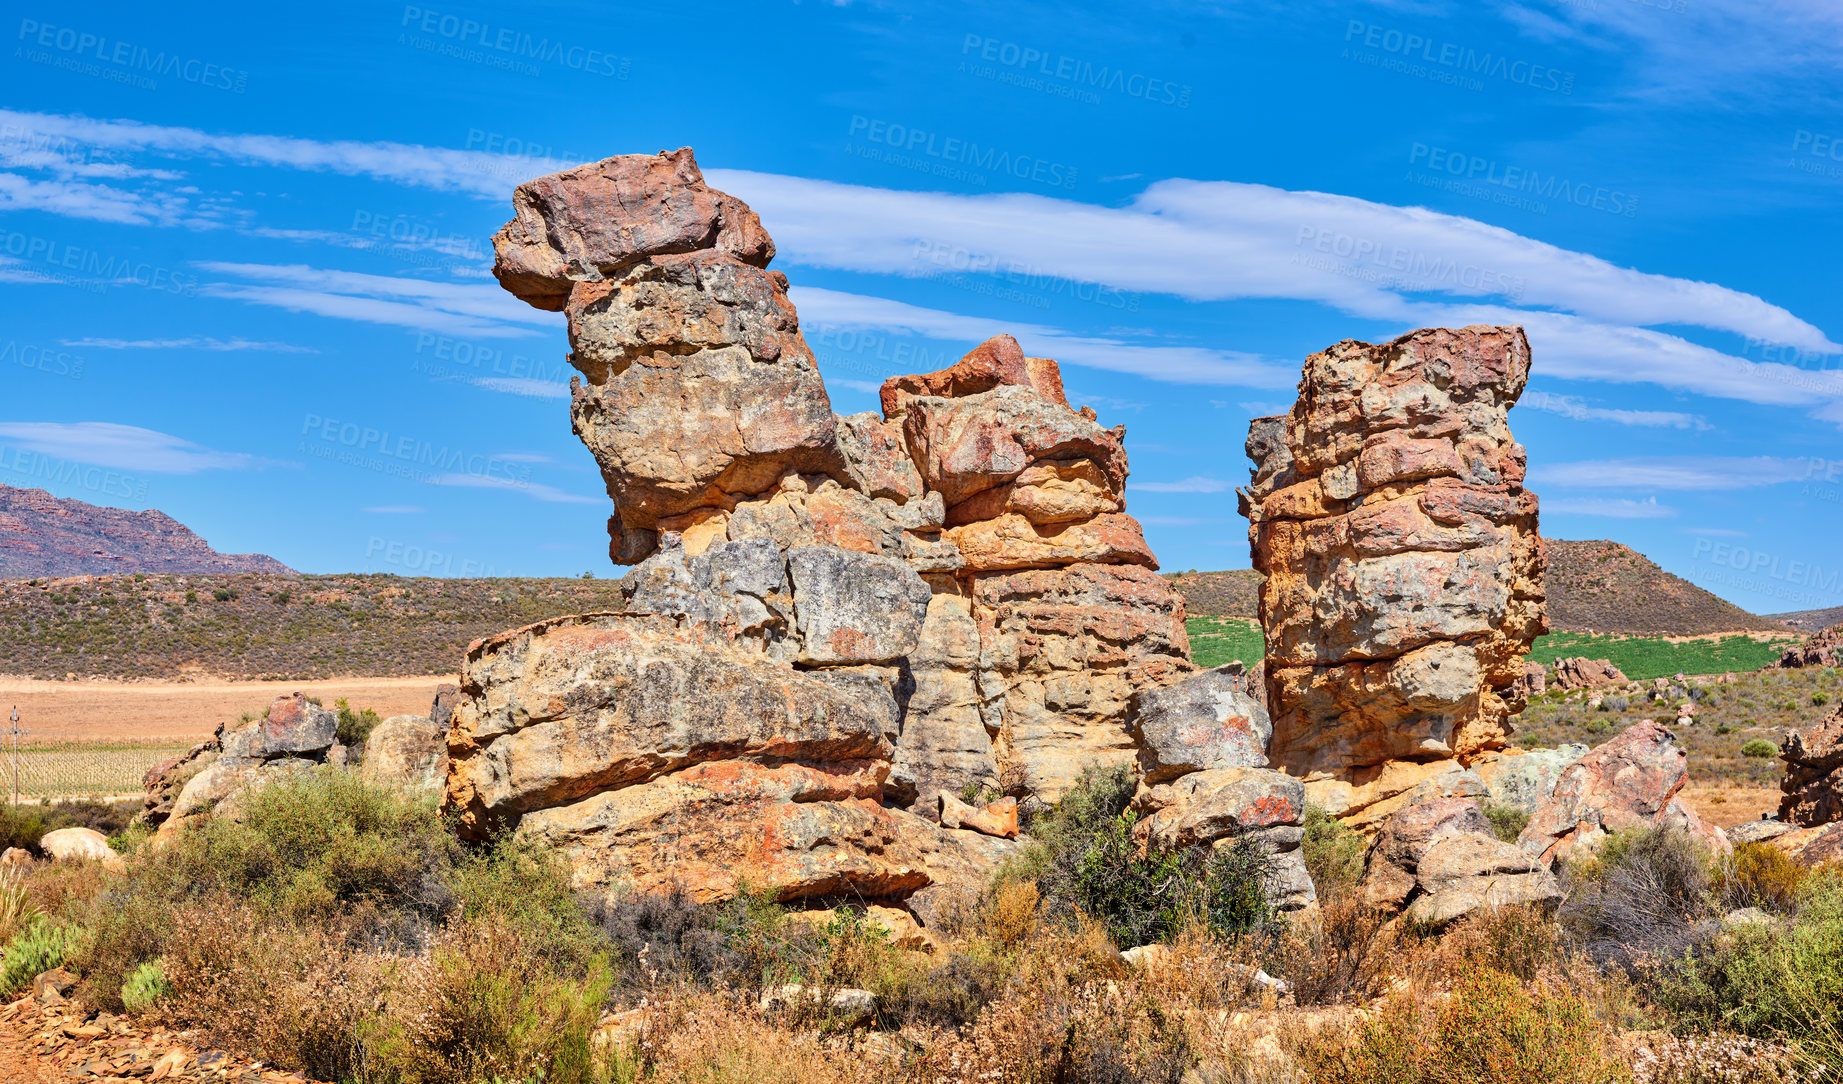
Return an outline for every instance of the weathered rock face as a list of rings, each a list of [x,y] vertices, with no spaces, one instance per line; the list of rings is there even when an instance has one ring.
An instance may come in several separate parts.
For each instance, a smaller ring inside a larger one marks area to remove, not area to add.
[[[363,758],[358,769],[360,777],[373,783],[401,787],[412,791],[438,794],[444,788],[448,765],[444,726],[439,726],[429,718],[413,715],[401,715],[388,718],[376,726],[366,740]]]
[[[1608,660],[1573,657],[1569,658],[1558,658],[1555,663],[1555,683],[1557,688],[1565,690],[1587,689],[1626,684],[1629,679]]]
[[[535,306],[566,313],[578,381],[571,400],[575,429],[600,464],[616,509],[609,525],[615,562],[636,565],[626,582],[630,610],[685,615],[796,668],[888,667],[899,692],[888,798],[935,818],[938,792],[991,788],[1025,800],[1053,801],[1086,764],[1130,761],[1135,751],[1123,721],[1133,692],[1182,678],[1190,669],[1181,598],[1149,571],[1157,565],[1125,503],[1124,428],[1103,428],[1092,410],[1070,408],[1055,360],[1028,357],[1013,337],[998,335],[941,372],[893,377],[880,389],[882,411],[835,418],[780,274],[766,269],[775,248],[746,204],[706,186],[689,151],[616,157],[520,185],[513,218],[495,238],[496,274],[505,288]]]
[[[1489,789],[1491,800],[1497,804],[1514,807],[1532,814],[1553,792],[1561,772],[1590,751],[1584,744],[1569,744],[1556,748],[1539,748],[1493,758],[1477,766],[1474,771]]]
[[[1780,785],[1783,793],[1779,809],[1779,820],[1804,827],[1813,827],[1843,820],[1843,705],[1813,727],[1789,733],[1780,748],[1786,769]]]
[[[1360,892],[1369,904],[1389,912],[1399,912],[1418,924],[1441,927],[1479,909],[1507,905],[1533,905],[1552,912],[1563,896],[1556,878],[1529,854],[1496,838],[1476,801],[1445,797],[1410,805],[1393,814],[1382,825],[1367,856]]]
[[[1669,730],[1648,719],[1633,726],[1562,770],[1552,794],[1537,808],[1517,842],[1522,849],[1547,865],[1595,852],[1606,835],[1637,825],[1659,823],[1679,827],[1709,846],[1725,850],[1729,844],[1721,830],[1702,821],[1678,796],[1687,779],[1687,755]]]
[[[1292,413],[1253,421],[1246,449],[1256,465],[1243,495],[1255,567],[1267,575],[1259,600],[1267,644],[1268,701],[1274,721],[1274,765],[1306,782],[1313,799],[1335,813],[1374,823],[1400,804],[1400,796],[1429,773],[1403,766],[1469,759],[1504,745],[1529,642],[1545,630],[1536,496],[1523,488],[1525,456],[1508,429],[1507,412],[1523,389],[1529,366],[1528,343],[1519,327],[1420,330],[1381,346],[1347,340],[1307,359]]]
[[[1836,667],[1843,656],[1843,625],[1828,627],[1812,635],[1804,642],[1785,649],[1776,667],[1782,669],[1791,669],[1809,667]]]

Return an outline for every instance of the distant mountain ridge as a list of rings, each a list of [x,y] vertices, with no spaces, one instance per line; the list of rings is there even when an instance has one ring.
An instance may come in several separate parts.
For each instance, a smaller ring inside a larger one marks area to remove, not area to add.
[[[1829,624],[1843,619],[1843,611],[1815,611],[1807,615],[1760,616],[1749,612],[1665,570],[1627,546],[1613,541],[1542,539],[1549,564],[1545,579],[1550,627],[1556,632],[1611,633],[1657,636],[1691,636],[1726,632],[1787,631],[1788,624],[1812,632],[1789,618],[1817,619],[1828,613],[1835,613]],[[1261,575],[1251,569],[1172,573],[1165,576],[1183,596],[1192,615],[1256,619]]]
[[[187,574],[232,573],[292,574],[291,569],[265,554],[221,554],[188,528],[158,510],[136,511],[92,505],[78,500],[56,498],[44,490],[0,485],[0,579],[141,573]]]
[[[1791,612],[1766,615],[1770,618],[1788,625],[1807,633],[1815,633],[1829,627],[1843,623],[1843,606],[1823,609]]]

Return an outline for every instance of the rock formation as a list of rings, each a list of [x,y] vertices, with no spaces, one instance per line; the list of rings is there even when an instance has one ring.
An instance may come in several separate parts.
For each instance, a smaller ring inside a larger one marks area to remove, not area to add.
[[[1662,824],[1678,827],[1709,846],[1725,850],[1730,845],[1721,830],[1706,823],[1678,796],[1687,779],[1687,755],[1667,728],[1645,719],[1563,769],[1550,796],[1534,812],[1517,845],[1546,864],[1591,854],[1608,834],[1643,824]]]
[[[1843,820],[1843,706],[1839,706],[1813,727],[1790,732],[1781,744],[1781,756],[1786,764],[1780,787],[1783,793],[1779,809],[1779,820],[1803,827],[1813,827]]]
[[[1408,793],[1504,745],[1529,643],[1545,629],[1536,497],[1524,488],[1525,454],[1508,429],[1507,412],[1524,388],[1531,358],[1519,327],[1420,330],[1380,346],[1348,340],[1307,358],[1291,414],[1253,420],[1247,444],[1253,479],[1242,495],[1255,567],[1266,574],[1259,603],[1267,644],[1267,681],[1275,766],[1304,781],[1312,799],[1336,814],[1370,826],[1404,804]]]
[[[1843,626],[1829,626],[1812,635],[1803,642],[1786,648],[1776,666],[1781,669],[1791,669],[1809,667],[1835,667],[1843,653]]]
[[[1582,657],[1556,658],[1554,669],[1556,688],[1564,690],[1588,689],[1627,684],[1629,679],[1608,660]]]
[[[1519,847],[1497,839],[1476,801],[1458,798],[1429,800],[1400,809],[1383,823],[1367,855],[1360,892],[1367,903],[1389,913],[1401,913],[1419,925],[1442,927],[1478,909],[1510,905],[1534,905],[1552,913],[1563,897],[1555,876]]]

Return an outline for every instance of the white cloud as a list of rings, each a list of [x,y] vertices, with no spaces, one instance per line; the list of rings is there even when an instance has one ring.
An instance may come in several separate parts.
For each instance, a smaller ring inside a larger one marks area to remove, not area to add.
[[[426,479],[427,484],[447,487],[480,488],[506,490],[522,493],[542,502],[588,504],[600,503],[596,498],[570,493],[546,484],[501,477],[467,473],[448,473]]]
[[[32,451],[80,463],[148,473],[192,474],[203,470],[236,470],[281,465],[252,455],[214,450],[175,436],[139,427],[105,422],[0,422],[0,439],[7,439]]]
[[[881,383],[874,381],[833,377],[825,377],[825,383],[828,389],[840,387],[872,395],[879,395],[881,388]]]
[[[877,297],[813,287],[796,287],[790,293],[806,326],[827,325],[844,328],[872,328],[972,344],[1005,332],[1014,335],[1030,355],[1055,357],[1059,362],[1139,375],[1150,379],[1175,382],[1238,384],[1261,387],[1289,386],[1297,381],[1297,369],[1271,365],[1256,355],[1198,347],[1140,345],[1109,337],[1079,336],[1056,328],[991,318],[966,316]]]
[[[1171,493],[1222,493],[1232,491],[1234,487],[1232,483],[1211,477],[1193,476],[1178,481],[1168,482],[1129,482],[1130,489],[1144,492]]]
[[[75,348],[119,350],[144,349],[194,349],[214,352],[253,351],[284,353],[319,353],[315,348],[280,342],[247,340],[240,338],[225,340],[205,337],[133,340],[113,338],[86,338],[62,341],[63,345]]]
[[[1646,519],[1675,518],[1679,513],[1676,508],[1659,504],[1654,496],[1641,501],[1624,498],[1564,498],[1541,501],[1541,510],[1545,513],[1558,513],[1629,519]]]
[[[1632,426],[1707,430],[1711,427],[1704,417],[1680,412],[1650,411],[1594,407],[1577,397],[1539,391],[1523,394],[1517,405],[1522,408],[1558,414],[1574,420],[1601,421]]]
[[[1799,480],[1809,475],[1809,460],[1766,456],[1745,457],[1688,456],[1680,457],[1633,457],[1544,465],[1531,469],[1531,483],[1533,488],[1552,487],[1611,488],[1704,491],[1740,489]],[[1553,507],[1553,501],[1544,501],[1544,507]]]
[[[505,326],[506,322],[550,327],[559,325],[561,317],[527,306],[498,287],[422,280],[316,268],[303,265],[266,265],[201,260],[197,265],[210,273],[259,280],[255,283],[204,282],[199,291],[205,295],[245,301],[336,318],[490,337],[507,337],[534,334],[526,328]]]

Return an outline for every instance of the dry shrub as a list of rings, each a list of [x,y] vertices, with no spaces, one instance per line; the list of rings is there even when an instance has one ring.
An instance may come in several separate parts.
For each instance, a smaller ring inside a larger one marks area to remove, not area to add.
[[[1423,966],[1439,975],[1459,974],[1478,969],[1490,969],[1529,981],[1560,966],[1562,955],[1560,930],[1554,920],[1538,908],[1529,906],[1506,906],[1483,909],[1461,919],[1439,939]]]
[[[994,893],[990,904],[986,911],[986,930],[993,939],[1006,946],[1014,946],[1022,942],[1036,930],[1037,912],[1040,897],[1036,882],[1028,880],[1020,880],[1001,885]]]
[[[1366,999],[1379,993],[1391,977],[1407,966],[1400,937],[1382,913],[1349,894],[1328,898],[1314,911],[1301,914],[1259,941],[1261,966],[1271,974],[1285,980],[1298,1005],[1336,1005]]]
[[[15,934],[43,914],[43,910],[34,899],[24,873],[18,867],[0,868],[0,946],[10,942]]]
[[[1357,1022],[1304,1033],[1296,1039],[1295,1054],[1306,1076],[1317,1084],[1610,1084],[1631,1079],[1612,1047],[1615,1032],[1598,1018],[1590,1001],[1565,986],[1544,978],[1528,983],[1501,972],[1482,970],[1461,975],[1450,995],[1434,996],[1413,989],[1388,998],[1374,1014]]]
[[[1779,849],[1763,843],[1743,843],[1736,846],[1731,854],[1718,857],[1713,864],[1713,891],[1726,909],[1757,907],[1789,915],[1795,911],[1800,892],[1809,872]]]
[[[1709,909],[1710,865],[1705,848],[1679,828],[1660,826],[1634,828],[1608,836],[1595,857],[1568,869],[1568,895],[1559,912],[1563,925],[1595,961],[1634,967],[1646,958],[1675,958],[1705,938]]]
[[[611,983],[605,961],[595,961],[583,978],[572,978],[547,957],[547,946],[498,910],[485,910],[454,923],[435,937],[425,953],[395,969],[388,995],[390,1014],[373,1028],[378,1037],[370,1054],[375,1075],[409,1084],[450,1084],[461,1081],[542,1079],[547,1084],[590,1084],[596,1076],[591,1056],[591,1035]]]
[[[1721,1034],[1679,1037],[1660,1031],[1646,1036],[1631,1058],[1635,1084],[1797,1084],[1814,1079],[1799,1072],[1792,1053],[1785,1047],[1742,1036]]]
[[[189,906],[176,917],[162,967],[170,987],[158,1009],[171,1025],[201,1029],[215,1044],[283,1066],[302,1069],[315,1080],[349,1080],[368,1066],[364,1038],[386,985],[378,958],[350,950],[343,930],[278,923],[240,901],[221,899]]]
[[[661,1084],[782,1084],[793,1080],[806,1084],[880,1084],[909,1079],[897,1066],[853,1047],[853,1036],[824,1036],[818,1030],[786,1028],[767,1018],[745,999],[717,994],[690,995],[649,1012],[643,1031],[614,1062],[614,1078]],[[901,1047],[899,1039],[880,1040],[892,1047]]]

